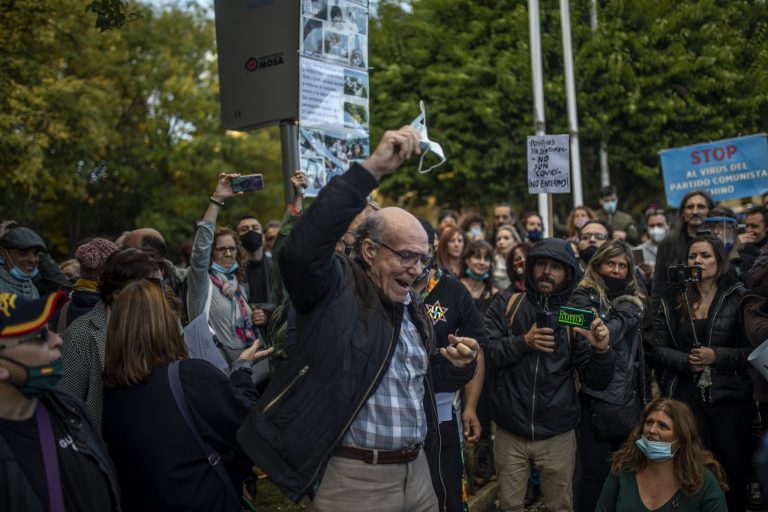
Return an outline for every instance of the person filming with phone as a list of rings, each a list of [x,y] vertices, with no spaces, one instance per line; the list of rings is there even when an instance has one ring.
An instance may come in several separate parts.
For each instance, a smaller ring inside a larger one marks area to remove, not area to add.
[[[527,257],[525,275],[525,292],[514,294],[506,290],[495,297],[484,317],[489,341],[485,359],[494,371],[492,398],[494,406],[493,419],[497,425],[494,448],[499,490],[499,511],[522,511],[531,461],[540,472],[540,482],[546,507],[553,512],[572,511],[572,480],[576,459],[576,438],[574,430],[579,420],[580,409],[577,397],[574,372],[578,372],[581,381],[596,390],[604,390],[611,380],[615,357],[609,343],[609,333],[601,318],[594,318],[586,327],[573,329],[582,335],[569,340],[566,328],[557,322],[559,308],[565,305],[577,283],[576,259],[570,244],[564,240],[548,238],[535,245]]]
[[[239,238],[234,230],[224,227],[216,227],[219,210],[225,206],[225,201],[243,193],[233,191],[233,181],[240,175],[221,173],[218,178],[217,184],[203,219],[197,223],[197,232],[194,240],[188,276],[187,303],[189,319],[193,320],[202,314],[206,315],[215,340],[227,363],[231,366],[238,358],[244,349],[255,343],[260,343],[253,324],[252,311],[243,282],[245,277],[244,272],[239,265],[238,258],[240,247]]]
[[[712,451],[723,466],[731,489],[726,494],[729,510],[746,510],[752,421],[753,413],[752,384],[748,370],[747,357],[752,348],[745,335],[740,309],[744,287],[736,278],[721,240],[707,234],[692,238],[687,250],[687,265],[673,265],[668,268],[668,283],[664,290],[655,321],[656,339],[654,359],[664,370],[660,383],[662,395],[685,402],[692,408],[698,424],[704,446]]]
[[[577,484],[576,511],[593,512],[609,470],[609,454],[618,449],[635,426],[643,409],[646,390],[642,330],[646,300],[635,275],[632,248],[620,239],[604,243],[589,261],[582,281],[570,297],[569,306],[597,312],[609,331],[610,344],[616,360],[614,373],[609,385],[603,390],[595,390],[585,382],[580,390],[581,421],[576,433],[581,469]]]

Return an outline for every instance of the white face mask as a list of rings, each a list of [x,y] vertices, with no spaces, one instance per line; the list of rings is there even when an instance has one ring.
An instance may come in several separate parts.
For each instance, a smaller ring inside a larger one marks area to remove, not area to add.
[[[666,229],[662,227],[650,227],[648,231],[649,236],[653,241],[658,243],[664,239],[666,235]]]
[[[427,130],[425,108],[424,102],[420,100],[420,106],[421,114],[414,119],[410,126],[418,131],[420,135],[421,158],[420,158],[418,171],[421,173],[426,173],[446,162],[442,147],[437,143],[429,140]],[[424,158],[430,151],[436,155],[440,160],[440,162],[422,171]]]

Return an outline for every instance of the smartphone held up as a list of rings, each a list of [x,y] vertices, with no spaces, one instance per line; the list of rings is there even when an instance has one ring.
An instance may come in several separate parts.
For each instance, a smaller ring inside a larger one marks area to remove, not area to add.
[[[232,188],[235,193],[245,192],[260,191],[264,189],[264,182],[262,174],[254,174],[250,175],[240,176],[232,179]]]

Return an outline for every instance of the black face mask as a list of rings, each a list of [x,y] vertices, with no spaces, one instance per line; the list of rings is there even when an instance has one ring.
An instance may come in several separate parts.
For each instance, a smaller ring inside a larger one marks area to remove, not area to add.
[[[595,254],[599,247],[591,245],[586,248],[579,250],[579,256],[586,265]]]
[[[255,231],[248,231],[248,232],[240,236],[240,241],[242,245],[246,250],[250,252],[254,252],[258,250],[262,246],[263,240],[262,234]]]
[[[629,282],[629,278],[616,278],[608,276],[601,276],[605,284],[608,291],[609,295],[616,294],[624,291],[628,286]]]

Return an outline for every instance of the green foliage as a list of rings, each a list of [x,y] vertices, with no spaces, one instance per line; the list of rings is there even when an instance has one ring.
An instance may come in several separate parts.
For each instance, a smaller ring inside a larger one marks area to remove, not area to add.
[[[658,158],[658,150],[709,140],[765,131],[768,117],[768,3],[758,0],[680,2],[669,0],[604,0],[599,3],[599,29],[594,33],[590,27],[589,0],[571,2],[571,13],[585,203],[596,204],[599,185],[599,141],[607,141],[612,182],[618,187],[625,206],[633,204],[640,209],[650,200],[663,201],[663,187]],[[415,0],[410,14],[393,2],[380,5],[379,19],[371,22],[371,76],[373,140],[378,140],[380,129],[400,126],[417,115],[419,98],[426,100],[430,137],[442,144],[449,162],[431,174],[401,173],[387,180],[381,189],[391,197],[424,199],[429,195],[436,195],[437,203],[454,207],[489,206],[495,201],[510,199],[522,207],[535,207],[535,198],[527,194],[525,139],[534,133],[527,5],[523,1]],[[558,1],[541,0],[541,24],[547,133],[568,133]],[[555,206],[562,214],[572,207],[570,195],[557,195]]]
[[[202,8],[152,10],[142,6],[141,16],[121,29],[101,32],[90,27],[90,17],[83,17],[83,3],[75,0],[53,0],[46,2],[19,0],[0,11],[0,106],[0,174],[5,180],[0,192],[0,218],[13,218],[38,230],[60,255],[71,253],[82,238],[97,235],[115,236],[134,227],[150,226],[162,231],[172,251],[194,233],[194,221],[202,216],[219,172],[265,173],[266,191],[233,199],[222,214],[221,223],[232,223],[248,210],[263,220],[281,217],[283,206],[278,129],[263,130],[252,134],[227,134],[220,125],[214,27]]]

